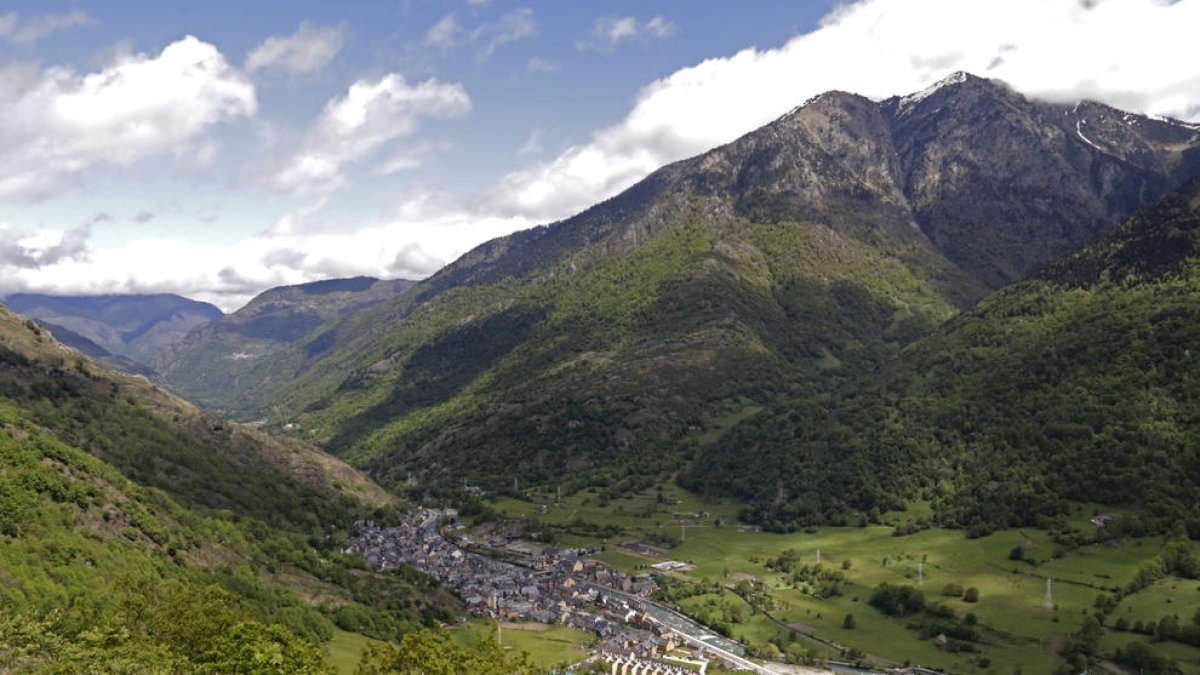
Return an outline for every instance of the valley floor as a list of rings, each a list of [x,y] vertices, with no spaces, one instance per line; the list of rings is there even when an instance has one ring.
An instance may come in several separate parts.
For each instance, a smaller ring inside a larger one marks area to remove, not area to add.
[[[672,485],[609,501],[587,492],[556,502],[554,495],[528,495],[528,500],[498,499],[489,502],[499,521],[477,517],[472,535],[511,552],[529,551],[528,536],[553,540],[555,545],[603,549],[593,557],[629,574],[650,572],[653,565],[671,559],[688,565],[663,577],[668,596],[688,615],[711,626],[722,626],[753,654],[795,660],[857,654],[881,667],[917,664],[951,673],[1051,673],[1065,663],[1057,653],[1074,638],[1105,597],[1122,596],[1105,617],[1100,651],[1110,653],[1138,641],[1149,645],[1153,653],[1174,659],[1183,673],[1200,673],[1200,649],[1173,641],[1155,641],[1130,629],[1174,616],[1182,624],[1190,623],[1200,604],[1200,581],[1166,577],[1130,594],[1126,590],[1141,570],[1155,565],[1167,542],[1155,536],[1083,545],[1056,543],[1054,533],[1033,529],[1004,531],[970,540],[961,531],[932,528],[897,537],[892,525],[820,529],[792,534],[770,534],[737,525],[733,505],[706,503]],[[882,583],[915,586],[929,605],[944,605],[959,621],[968,620],[978,633],[978,641],[963,652],[951,653],[938,635],[922,637],[912,626],[917,618],[891,618],[867,603],[873,591]],[[1081,534],[1094,535],[1096,507],[1079,504],[1071,524]],[[894,523],[921,517],[921,504],[904,514],[890,514]],[[973,589],[978,599],[963,598],[967,589]]]

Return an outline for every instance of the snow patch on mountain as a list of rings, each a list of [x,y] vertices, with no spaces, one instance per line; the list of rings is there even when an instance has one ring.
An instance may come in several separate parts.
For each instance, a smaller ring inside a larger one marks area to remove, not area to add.
[[[943,88],[950,85],[966,82],[969,76],[965,71],[957,71],[922,90],[918,92],[902,97],[899,102],[899,111],[906,112],[919,103]]]

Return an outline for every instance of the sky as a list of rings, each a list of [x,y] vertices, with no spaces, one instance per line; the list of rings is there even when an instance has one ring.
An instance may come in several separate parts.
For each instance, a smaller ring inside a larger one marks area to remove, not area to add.
[[[632,185],[660,166],[716,147],[769,122],[825,90],[840,89],[879,99],[917,91],[957,70],[1000,79],[1032,97],[1069,102],[1087,97],[1137,112],[1200,122],[1200,64],[1193,50],[1200,0],[742,0],[616,0],[612,1],[404,0],[388,2],[262,1],[0,1],[0,294],[24,291],[63,294],[173,292],[234,310],[268,287],[343,276],[423,278],[487,239],[565,218]]]

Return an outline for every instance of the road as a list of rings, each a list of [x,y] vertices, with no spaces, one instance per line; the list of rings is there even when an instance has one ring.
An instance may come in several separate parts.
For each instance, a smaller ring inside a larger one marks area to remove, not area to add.
[[[737,643],[720,636],[689,618],[669,608],[652,601],[614,589],[594,584],[588,584],[599,591],[610,594],[630,602],[635,602],[646,606],[651,620],[667,629],[690,645],[716,655],[720,658],[747,670],[764,675],[779,675],[779,672],[750,661],[732,650],[741,651],[741,646]]]

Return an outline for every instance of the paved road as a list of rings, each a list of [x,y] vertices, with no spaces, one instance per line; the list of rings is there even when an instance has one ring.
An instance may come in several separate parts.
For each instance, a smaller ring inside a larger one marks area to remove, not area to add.
[[[683,615],[655,602],[614,589],[592,583],[587,584],[600,591],[624,599],[628,602],[644,605],[651,620],[667,628],[690,645],[716,655],[738,666],[762,675],[779,675],[779,672],[750,661],[742,656],[743,648],[737,643],[721,636]]]

